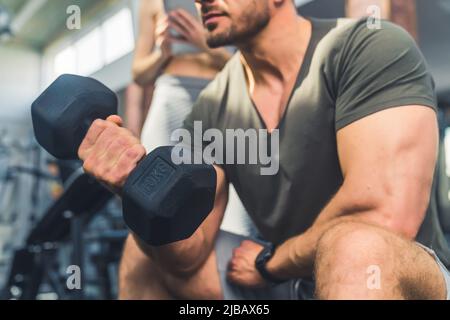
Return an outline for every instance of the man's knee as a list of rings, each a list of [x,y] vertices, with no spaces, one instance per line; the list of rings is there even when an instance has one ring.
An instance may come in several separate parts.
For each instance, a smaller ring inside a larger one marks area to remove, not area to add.
[[[355,264],[369,262],[374,263],[381,260],[383,261],[390,258],[389,255],[393,254],[393,245],[395,245],[392,240],[396,236],[380,228],[368,224],[353,222],[343,222],[332,227],[324,233],[318,243],[316,262],[317,264],[324,260],[340,264]]]
[[[445,297],[445,283],[443,283],[442,276],[434,258],[413,243],[379,227],[362,223],[346,222],[337,225],[327,230],[319,241],[317,250],[315,270],[317,289],[316,293],[319,298],[340,297],[406,298],[423,299]]]
[[[327,230],[319,240],[315,262],[316,292],[317,297],[322,299],[335,298],[349,298],[366,297],[371,296],[366,292],[373,283],[368,283],[377,273],[382,270],[390,274],[395,268],[393,255],[395,251],[393,248],[395,236],[387,231],[377,227],[362,223],[350,222],[346,222],[337,225]]]

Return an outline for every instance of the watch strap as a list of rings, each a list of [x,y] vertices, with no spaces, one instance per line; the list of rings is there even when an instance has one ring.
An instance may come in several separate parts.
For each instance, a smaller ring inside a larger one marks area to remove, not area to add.
[[[270,259],[271,259],[275,252],[276,248],[273,244],[267,244],[262,251],[261,251],[256,260],[255,263],[256,268],[262,277],[262,278],[268,282],[273,285],[277,285],[285,282],[287,281],[279,279],[271,274],[267,269],[267,264]]]

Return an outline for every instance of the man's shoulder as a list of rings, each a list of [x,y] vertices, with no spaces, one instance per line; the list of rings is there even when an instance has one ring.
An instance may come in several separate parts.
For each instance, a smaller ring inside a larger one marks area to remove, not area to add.
[[[332,31],[337,39],[341,39],[343,43],[347,44],[369,43],[378,40],[388,44],[394,42],[402,44],[409,44],[414,41],[409,33],[400,26],[387,20],[371,18],[370,16],[358,19],[342,18],[337,20],[335,29]]]
[[[415,50],[416,44],[411,35],[401,27],[393,23],[386,20],[376,20],[366,17],[359,19],[354,19],[344,18],[331,20],[327,22],[320,22],[316,23],[322,31],[315,54],[319,60],[328,66],[330,70],[335,70],[334,75],[339,78],[342,70],[349,66],[359,62],[364,63],[368,66],[378,67],[387,61],[391,60],[393,56],[398,56],[405,52]]]
[[[387,20],[368,17],[364,17],[359,19],[348,18],[328,19],[312,19],[316,28],[323,31],[322,37],[337,45],[357,41],[369,40],[373,38],[387,38],[387,40],[393,39],[401,41],[410,41],[412,38],[409,33],[400,26]]]

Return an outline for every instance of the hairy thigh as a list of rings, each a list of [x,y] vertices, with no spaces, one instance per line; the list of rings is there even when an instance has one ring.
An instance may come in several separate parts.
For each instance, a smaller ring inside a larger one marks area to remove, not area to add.
[[[320,276],[318,280],[318,287],[329,287],[330,283],[338,281],[350,284],[356,282],[365,285],[369,269],[374,266],[379,267],[382,281],[394,290],[399,292],[405,299],[440,299],[446,297],[446,287],[442,273],[434,257],[416,243],[399,236],[385,229],[372,225],[354,222],[346,222],[333,227],[326,232],[319,241],[316,259],[316,273]]]

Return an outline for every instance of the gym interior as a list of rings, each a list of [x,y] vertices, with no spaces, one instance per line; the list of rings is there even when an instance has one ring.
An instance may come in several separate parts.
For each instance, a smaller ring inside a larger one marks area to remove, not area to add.
[[[62,74],[71,74],[96,79],[117,95],[118,113],[126,122],[133,114],[132,106],[139,105],[140,112],[147,112],[152,103],[153,83],[142,89],[133,72],[133,62],[139,36],[140,0],[0,0],[0,300],[114,300],[119,298],[119,268],[125,241],[129,234],[128,226],[123,217],[121,197],[111,192],[83,170],[81,160],[60,160],[45,149],[33,128],[31,105],[49,85]],[[450,0],[398,0],[376,1],[328,0],[301,0],[296,2],[299,13],[304,16],[330,19],[340,17],[360,17],[373,14],[373,5],[381,3],[389,7],[387,14],[381,6],[380,14],[405,28],[412,34],[425,58],[434,80],[438,104],[440,151],[436,173],[437,189],[436,195],[440,225],[450,244]],[[240,234],[248,233],[252,227],[240,216],[226,213],[221,229]],[[237,204],[226,211],[241,210],[242,204]],[[140,90],[140,96],[136,98],[135,90]],[[139,134],[142,127],[133,130]]]

